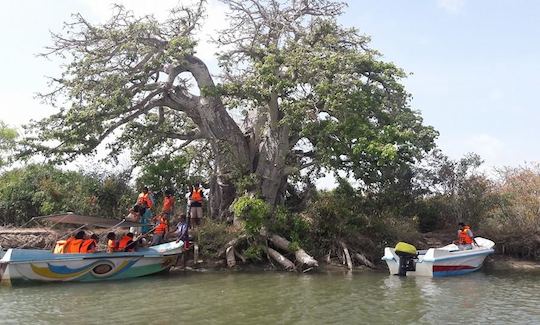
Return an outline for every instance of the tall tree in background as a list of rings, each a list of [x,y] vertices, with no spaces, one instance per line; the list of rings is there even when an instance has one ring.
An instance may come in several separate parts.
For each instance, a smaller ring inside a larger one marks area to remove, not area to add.
[[[9,163],[9,159],[16,147],[16,141],[18,134],[16,130],[11,128],[2,121],[0,121],[0,168],[4,166]]]
[[[336,20],[344,8],[344,3],[326,0],[255,0],[243,1],[223,0],[229,8],[228,17],[229,26],[216,36],[221,76],[216,79],[195,52],[197,26],[203,21],[205,0],[189,8],[179,7],[172,10],[168,19],[161,22],[150,16],[138,18],[119,5],[109,22],[96,26],[78,14],[66,25],[62,34],[53,34],[54,42],[45,55],[62,57],[66,61],[61,75],[51,80],[51,91],[42,97],[59,108],[58,113],[29,126],[25,154],[42,153],[49,157],[63,160],[94,153],[103,142],[112,158],[129,147],[136,161],[150,152],[170,154],[197,143],[205,149],[214,178],[211,196],[214,216],[226,217],[231,203],[238,194],[236,184],[243,179],[253,180],[250,189],[273,206],[283,201],[288,183],[294,176],[316,174],[323,169],[349,172],[368,188],[392,180],[399,170],[415,162],[433,147],[436,131],[423,125],[421,117],[409,107],[409,96],[400,83],[405,74],[393,64],[381,61],[379,53],[369,47],[369,40],[355,29],[342,27]],[[233,118],[239,112],[243,113],[243,120]]]

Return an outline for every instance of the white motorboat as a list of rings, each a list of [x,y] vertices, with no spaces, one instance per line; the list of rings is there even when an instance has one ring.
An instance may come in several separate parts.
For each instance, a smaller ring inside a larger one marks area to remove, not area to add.
[[[478,245],[473,245],[471,249],[461,249],[456,244],[451,244],[438,248],[431,248],[427,250],[417,251],[412,245],[408,245],[409,249],[399,250],[399,243],[396,248],[386,247],[384,256],[382,258],[387,264],[391,275],[416,276],[426,276],[433,277],[457,275],[469,273],[480,269],[486,257],[494,252],[494,242],[488,239],[480,237],[475,237],[475,240]]]

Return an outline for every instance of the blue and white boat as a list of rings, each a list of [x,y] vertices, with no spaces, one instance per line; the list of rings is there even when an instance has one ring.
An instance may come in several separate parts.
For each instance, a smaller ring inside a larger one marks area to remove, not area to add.
[[[443,276],[459,275],[473,272],[481,268],[486,257],[494,252],[494,242],[488,239],[480,237],[475,237],[475,240],[478,245],[473,245],[472,249],[460,249],[456,244],[450,244],[443,247],[413,252],[409,251],[403,252],[390,247],[386,247],[384,256],[382,258],[387,264],[391,275],[422,276],[436,277]]]
[[[133,278],[152,274],[168,270],[176,264],[178,257],[183,251],[184,244],[181,240],[144,248],[139,248],[133,252],[116,252],[110,253],[104,252],[90,253],[56,254],[49,250],[39,249],[23,249],[13,248],[2,252],[0,263],[0,280],[2,284],[8,285],[23,281],[64,282],[72,281],[77,282],[85,282]],[[125,222],[122,226],[132,226],[133,223]],[[89,222],[87,217],[84,222]]]

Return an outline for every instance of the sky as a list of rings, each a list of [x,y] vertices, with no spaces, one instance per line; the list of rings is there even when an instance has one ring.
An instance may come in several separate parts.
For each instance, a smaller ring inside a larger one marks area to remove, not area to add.
[[[440,133],[437,144],[451,158],[458,159],[468,152],[476,152],[484,159],[486,168],[521,165],[539,160],[540,148],[535,142],[540,136],[540,112],[537,108],[540,67],[540,25],[537,21],[537,15],[540,10],[540,1],[466,0],[421,0],[409,1],[387,0],[351,0],[339,22],[347,26],[355,27],[372,39],[371,47],[381,51],[383,60],[393,62],[410,74],[403,84],[412,95],[411,106],[420,112],[426,124],[434,126]],[[59,71],[59,63],[35,56],[51,43],[50,31],[60,32],[64,21],[70,20],[70,14],[78,12],[92,22],[101,22],[109,17],[112,3],[121,3],[138,14],[151,14],[164,18],[168,10],[179,1],[173,0],[148,1],[138,0],[0,0],[0,120],[17,129],[31,119],[39,119],[55,111],[35,99],[35,93],[47,90],[47,76],[56,76]],[[208,43],[209,35],[215,35],[217,29],[225,24],[224,5],[214,0],[209,0],[207,21],[200,32],[201,40],[198,50],[199,56],[208,63],[211,69],[218,69],[213,56],[217,48]]]

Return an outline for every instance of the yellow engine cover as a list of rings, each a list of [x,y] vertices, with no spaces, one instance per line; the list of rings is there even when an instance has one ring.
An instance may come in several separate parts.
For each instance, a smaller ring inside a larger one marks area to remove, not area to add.
[[[395,247],[395,251],[398,252],[408,253],[409,254],[416,255],[417,252],[416,247],[410,244],[403,242],[398,242]]]

